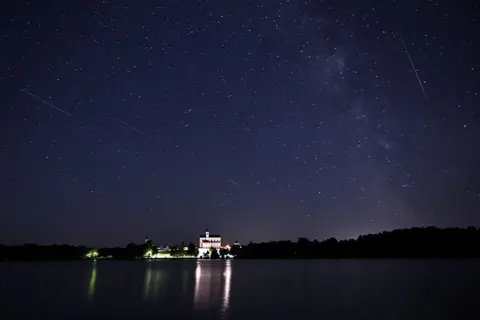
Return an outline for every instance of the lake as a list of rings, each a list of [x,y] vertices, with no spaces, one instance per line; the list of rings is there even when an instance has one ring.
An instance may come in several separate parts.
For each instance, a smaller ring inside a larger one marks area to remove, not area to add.
[[[161,261],[104,261],[0,263],[0,319],[93,319],[106,317],[128,319],[360,319],[480,319],[480,260],[243,260],[225,261],[165,260]]]

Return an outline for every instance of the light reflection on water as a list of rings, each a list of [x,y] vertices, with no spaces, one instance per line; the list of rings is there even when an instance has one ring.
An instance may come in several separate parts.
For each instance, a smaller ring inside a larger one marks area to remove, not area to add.
[[[231,261],[228,260],[224,262],[216,261],[197,261],[195,272],[194,306],[195,309],[206,309],[216,305],[221,305],[221,313],[224,317],[227,315],[230,303],[231,279],[232,272]]]
[[[188,280],[189,270],[185,269],[184,269],[182,273],[182,289],[183,295],[186,295],[188,287]]]
[[[156,268],[152,266],[152,262],[148,262],[147,268],[145,273],[144,288],[144,299],[147,300],[151,299],[154,300],[158,299],[159,293],[161,289],[163,275],[162,274],[163,270],[160,268]]]
[[[94,261],[92,265],[92,270],[91,270],[89,283],[88,290],[88,296],[89,300],[93,299],[94,291],[95,293],[96,281],[97,271],[96,269],[97,265],[95,261]]]
[[[231,265],[231,261],[227,260],[225,264],[224,281],[223,297],[222,306],[222,314],[225,318],[227,316],[230,302],[231,279],[232,272]]]
[[[297,319],[301,313],[301,319],[317,319],[321,317],[339,319],[467,319],[478,312],[479,295],[476,289],[480,286],[480,260],[364,260],[246,261],[161,261],[149,263],[142,261],[101,261],[22,263],[0,263],[0,320],[38,319],[91,319],[93,315],[108,314],[110,318],[145,319],[264,319],[286,320]],[[159,297],[154,300],[155,291],[159,292]]]
[[[204,307],[208,306],[209,301],[212,299],[210,290],[211,284],[212,280],[213,282],[211,271],[211,266],[206,264],[206,262],[202,261],[197,261],[195,273],[195,282],[194,305],[195,309],[201,309]]]

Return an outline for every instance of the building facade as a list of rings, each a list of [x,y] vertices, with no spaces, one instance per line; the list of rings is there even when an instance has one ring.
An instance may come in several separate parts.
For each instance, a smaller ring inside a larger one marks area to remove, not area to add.
[[[206,255],[210,256],[210,254],[211,248],[216,249],[218,252],[221,247],[222,247],[221,240],[221,236],[219,235],[211,235],[208,230],[207,230],[204,235],[200,235],[199,238],[198,257],[203,257]]]
[[[219,235],[210,235],[209,231],[207,230],[204,235],[200,235],[199,238],[199,248],[209,248],[207,249],[214,248],[221,248],[221,236]]]

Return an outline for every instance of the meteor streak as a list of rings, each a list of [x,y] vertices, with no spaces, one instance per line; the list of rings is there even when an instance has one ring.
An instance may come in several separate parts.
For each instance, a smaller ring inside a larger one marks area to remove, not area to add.
[[[232,180],[228,180],[228,181],[236,186],[241,187],[243,187],[241,185]]]
[[[408,58],[413,69],[419,84],[424,95],[426,99],[427,101],[428,99],[428,97],[424,88],[421,80],[419,76],[412,59],[407,47],[402,37],[400,35],[400,40],[403,46]]]
[[[64,110],[58,107],[34,94],[24,89],[21,89],[21,91],[27,94],[36,99],[42,103],[50,107],[55,109],[60,112],[64,113],[64,114],[69,116],[72,117],[72,114],[71,114]]]
[[[139,134],[144,136],[146,134],[141,131],[133,127],[121,120],[117,118],[118,123],[119,122],[126,127]]]

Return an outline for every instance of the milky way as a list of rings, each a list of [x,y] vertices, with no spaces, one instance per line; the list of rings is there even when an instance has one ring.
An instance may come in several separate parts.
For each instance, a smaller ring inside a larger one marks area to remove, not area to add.
[[[18,1],[3,14],[1,33],[0,88],[2,103],[0,118],[0,205],[0,243],[80,243],[96,245],[123,245],[149,237],[159,244],[194,240],[206,227],[232,241],[338,237],[348,238],[367,233],[414,226],[460,226],[480,224],[480,184],[479,65],[480,47],[476,42],[480,10],[472,4],[425,1],[388,1],[381,4],[370,1],[174,1],[76,1]]]

